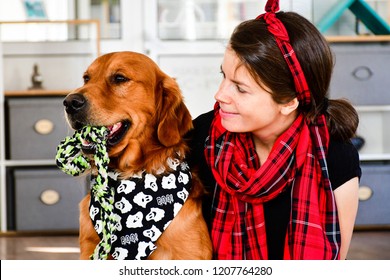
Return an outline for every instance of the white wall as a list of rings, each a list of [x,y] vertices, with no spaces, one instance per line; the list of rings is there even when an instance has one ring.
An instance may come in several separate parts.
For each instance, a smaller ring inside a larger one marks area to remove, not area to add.
[[[78,87],[82,84],[82,76],[87,67],[92,61],[95,58],[78,55],[69,55],[45,56],[38,55],[34,56],[26,56],[20,57],[6,56],[4,59],[4,89],[7,91],[18,91],[27,90],[31,85],[31,76],[33,72],[34,63],[38,65],[40,73],[43,78],[43,87],[48,90],[69,90]]]
[[[205,50],[194,44],[190,45],[176,45],[179,47],[168,47],[160,42],[151,40],[151,28],[156,28],[154,21],[156,17],[144,19],[151,13],[150,6],[156,5],[156,0],[122,0],[121,6],[122,36],[121,40],[101,40],[101,54],[115,51],[130,50],[149,54],[167,73],[177,77],[182,87],[190,97],[186,99],[192,100],[193,85],[183,81],[189,81],[180,65],[175,65],[175,61],[184,60],[194,55],[213,55],[212,59],[200,59],[196,65],[195,71],[202,69],[211,69],[211,63],[216,63],[216,57],[223,52],[223,46],[213,49]],[[48,89],[70,89],[78,86],[81,81],[81,76],[85,69],[95,57],[82,49],[75,43],[65,43],[55,47],[55,54],[51,53],[47,44],[32,48],[29,44],[24,44],[25,48],[6,43],[3,47],[4,55],[4,90],[22,90],[29,87],[33,64],[38,62],[44,81],[44,86]],[[324,1],[320,0],[285,0],[280,2],[282,10],[291,10],[296,11],[311,20],[318,21],[337,0]],[[219,82],[217,75],[205,73],[197,78],[202,80],[199,84],[204,86],[197,91],[206,90],[208,96],[213,94]],[[0,0],[0,20],[11,20],[9,11],[20,6],[21,1]],[[342,16],[341,22],[350,20],[351,15]],[[335,33],[339,32],[340,28],[336,25],[330,32]],[[181,54],[181,58],[173,59],[171,55],[175,53]],[[344,29],[352,29],[354,25],[348,24],[344,25]],[[266,1],[262,0],[260,5],[262,8]],[[214,79],[215,85],[211,83],[210,77]],[[64,0],[47,1],[51,3]],[[170,56],[164,58],[161,54]],[[191,102],[190,106],[196,106]],[[198,109],[194,109],[197,115]],[[199,65],[204,62],[208,64]],[[258,13],[264,12],[261,9]],[[220,67],[218,62],[216,67]]]
[[[5,91],[14,91],[25,90],[31,86],[31,77],[33,65],[37,63],[44,80],[43,86],[47,89],[60,90],[69,90],[79,86],[82,81],[82,75],[86,68],[96,57],[93,47],[89,44],[94,44],[92,39],[90,43],[80,42],[34,43],[3,43],[3,67],[4,71],[1,76],[4,82],[1,85]],[[101,54],[115,51],[128,50],[143,52],[143,39],[142,0],[122,0],[121,19],[122,17],[122,38],[119,40],[103,40],[100,42]],[[9,20],[21,20],[17,18],[7,15],[6,11],[12,9],[20,9],[21,1],[0,0],[0,21]]]

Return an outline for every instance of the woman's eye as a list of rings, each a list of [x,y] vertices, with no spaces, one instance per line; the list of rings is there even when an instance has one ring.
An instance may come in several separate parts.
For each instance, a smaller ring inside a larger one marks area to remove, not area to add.
[[[222,74],[222,77],[225,78],[225,74],[221,69],[220,74]]]
[[[120,74],[116,74],[115,76],[114,74],[113,81],[114,83],[118,84],[123,83],[129,81],[129,79],[124,76]]]
[[[245,93],[246,91],[242,89],[239,85],[236,85],[236,87],[237,91],[241,93]]]

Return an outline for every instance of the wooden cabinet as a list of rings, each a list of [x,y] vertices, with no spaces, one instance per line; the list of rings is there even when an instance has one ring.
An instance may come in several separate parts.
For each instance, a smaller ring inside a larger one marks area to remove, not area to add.
[[[7,230],[26,231],[77,231],[79,227],[79,211],[78,204],[86,194],[87,186],[87,181],[86,177],[74,178],[64,173],[56,167],[45,167],[26,166],[22,167],[13,167],[9,169],[10,183],[7,190],[9,199],[11,203],[7,203],[7,211],[8,219]]]
[[[77,223],[64,221],[70,216],[77,217],[74,212],[78,208],[75,202],[81,199],[80,191],[85,194],[86,182],[78,183],[72,177],[66,178],[55,166],[56,147],[67,134],[72,133],[65,120],[62,99],[71,90],[54,90],[65,88],[73,89],[81,84],[84,71],[96,57],[100,55],[100,25],[98,20],[43,20],[41,21],[0,21],[0,26],[3,33],[11,34],[16,31],[17,35],[28,34],[24,41],[1,40],[0,45],[0,231],[17,230],[51,230],[78,229]],[[31,87],[31,73],[34,65],[38,65],[43,78],[43,87],[51,90],[24,90]],[[45,203],[49,199],[58,196],[58,203]],[[57,222],[53,223],[48,216],[50,212]],[[62,217],[58,217],[58,212],[64,212]],[[64,187],[66,181],[70,188]],[[28,176],[32,180],[25,180]]]
[[[56,152],[54,144],[60,142],[70,131],[66,124],[62,102],[63,97],[25,97],[9,97],[5,99],[6,113],[7,159],[14,160],[53,160]]]
[[[68,91],[23,91],[21,92],[5,92],[4,105],[4,136],[5,156],[1,158],[0,163],[3,170],[2,175],[6,184],[1,187],[5,188],[6,198],[6,203],[2,205],[2,212],[6,214],[5,218],[6,222],[3,229],[7,231],[78,231],[78,204],[88,191],[88,181],[86,177],[74,178],[65,174],[55,166],[56,149],[61,140],[73,133],[66,121],[62,102]]]
[[[379,227],[388,227],[390,223],[390,209],[387,202],[390,196],[390,80],[388,75],[390,62],[390,36],[368,36],[364,37],[347,38],[338,37],[331,43],[336,62],[330,89],[331,98],[347,98],[356,108],[359,115],[359,123],[357,135],[365,141],[359,152],[362,170],[362,175],[360,183],[359,205],[356,223],[356,228]]]

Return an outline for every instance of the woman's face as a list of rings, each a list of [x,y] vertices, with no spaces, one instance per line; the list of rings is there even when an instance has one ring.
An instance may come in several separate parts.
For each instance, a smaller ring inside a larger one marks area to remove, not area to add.
[[[221,67],[223,79],[217,92],[214,98],[219,102],[221,121],[224,128],[232,132],[251,132],[261,137],[266,137],[280,133],[279,128],[280,122],[283,118],[281,111],[282,105],[278,104],[272,99],[271,94],[259,85],[252,77],[244,65],[241,64],[239,59],[233,50],[227,48]]]

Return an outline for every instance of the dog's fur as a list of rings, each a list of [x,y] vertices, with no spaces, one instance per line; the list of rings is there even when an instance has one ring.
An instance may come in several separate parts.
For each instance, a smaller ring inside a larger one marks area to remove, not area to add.
[[[101,56],[92,63],[84,74],[84,85],[70,93],[64,100],[64,104],[68,121],[73,129],[78,129],[86,125],[109,126],[122,122],[118,138],[109,140],[110,166],[121,172],[121,176],[126,177],[143,170],[149,173],[156,173],[162,166],[166,167],[167,158],[179,155],[184,156],[188,150],[183,137],[192,127],[192,120],[189,112],[185,105],[179,88],[175,80],[163,73],[153,61],[144,55],[132,52],[117,52]],[[207,227],[202,215],[201,200],[203,193],[203,188],[195,174],[193,174],[193,183],[189,197],[178,214],[156,242],[157,248],[148,259],[210,259],[212,254],[211,244]],[[80,202],[80,228],[79,237],[80,241],[81,259],[88,259],[100,240],[89,216],[89,208],[90,194]]]

